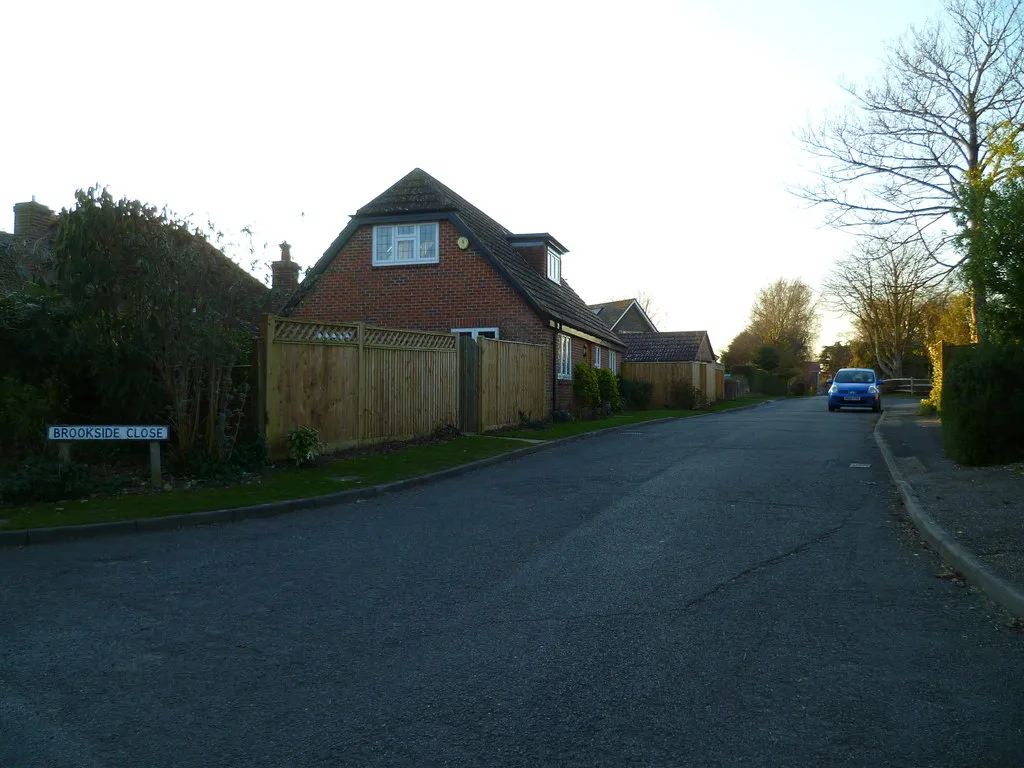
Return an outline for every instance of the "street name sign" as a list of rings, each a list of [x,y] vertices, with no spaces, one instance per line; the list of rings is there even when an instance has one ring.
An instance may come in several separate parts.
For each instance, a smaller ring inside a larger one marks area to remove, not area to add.
[[[168,439],[168,427],[157,425],[107,425],[103,426],[83,425],[53,425],[48,427],[48,439],[56,441],[111,440],[129,440],[162,441]]]

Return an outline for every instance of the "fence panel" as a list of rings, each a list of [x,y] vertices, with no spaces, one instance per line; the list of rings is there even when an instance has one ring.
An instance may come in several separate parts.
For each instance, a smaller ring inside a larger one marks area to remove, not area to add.
[[[479,396],[481,429],[485,431],[519,424],[521,420],[520,413],[527,415],[530,419],[542,419],[546,414],[545,391],[545,348],[541,346],[500,340],[482,338],[478,341],[480,353],[479,378]]]
[[[276,458],[286,455],[285,437],[295,426],[308,425],[320,428],[322,441],[336,449],[362,444],[424,435],[443,425],[456,423],[458,412],[458,356],[455,335],[373,327],[360,324],[314,322],[265,316],[260,341],[259,370],[260,413],[271,456]]]
[[[693,386],[694,379],[692,362],[658,363],[643,363],[623,362],[621,368],[623,377],[637,380],[648,381],[654,386],[650,403],[652,408],[661,408],[666,406],[671,400],[672,387],[678,383],[688,386]]]
[[[649,363],[623,362],[621,368],[623,377],[651,382],[653,386],[651,407],[658,408],[666,407],[672,400],[672,388],[680,384],[687,387],[695,387],[704,394],[708,402],[712,403],[724,396],[724,369],[721,365],[687,361]]]

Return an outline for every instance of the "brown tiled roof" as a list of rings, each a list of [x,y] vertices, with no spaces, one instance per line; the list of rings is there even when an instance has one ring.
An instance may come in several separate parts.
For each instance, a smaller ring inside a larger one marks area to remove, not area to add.
[[[418,167],[408,174],[379,196],[357,210],[355,215],[302,282],[285,309],[289,310],[296,306],[356,230],[368,217],[450,213],[455,224],[466,228],[474,245],[497,269],[539,314],[617,345],[623,345],[622,339],[594,314],[563,278],[558,285],[538,272],[508,241],[511,232]]]
[[[707,331],[688,331],[680,332],[631,333],[623,336],[628,347],[622,359],[626,362],[670,362],[699,360],[699,354],[702,341],[708,337]],[[714,353],[708,339],[708,347],[714,359]],[[713,359],[702,362],[714,362]]]
[[[610,327],[614,326],[617,321],[623,316],[635,299],[624,299],[615,301],[591,304],[587,307],[597,316]]]

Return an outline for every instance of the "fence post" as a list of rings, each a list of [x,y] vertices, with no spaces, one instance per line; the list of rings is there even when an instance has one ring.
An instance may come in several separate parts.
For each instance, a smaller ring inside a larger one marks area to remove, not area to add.
[[[366,383],[365,371],[366,367],[364,358],[365,352],[365,326],[364,322],[357,322],[358,351],[357,362],[358,408],[357,445],[361,445],[364,441],[366,430]]]
[[[271,350],[274,338],[275,326],[275,317],[265,313],[262,318],[260,342],[258,349],[257,363],[258,369],[257,396],[259,401],[257,416],[259,434],[264,441],[270,441],[269,429],[274,422],[271,416],[271,410],[276,402],[271,385],[273,377]]]

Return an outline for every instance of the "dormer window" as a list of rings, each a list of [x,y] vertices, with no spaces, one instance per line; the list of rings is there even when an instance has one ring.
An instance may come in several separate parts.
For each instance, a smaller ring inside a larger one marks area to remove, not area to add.
[[[394,265],[438,262],[438,223],[422,223],[383,225],[373,227],[373,249],[372,262],[374,266],[389,266]]]
[[[554,282],[560,284],[561,258],[559,253],[550,247],[547,248],[547,277]]]

